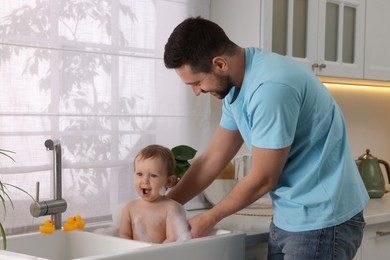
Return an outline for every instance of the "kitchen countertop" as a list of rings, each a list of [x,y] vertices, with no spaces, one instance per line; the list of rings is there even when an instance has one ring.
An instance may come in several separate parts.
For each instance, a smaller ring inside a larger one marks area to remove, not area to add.
[[[382,198],[376,199],[370,199],[365,208],[364,213],[365,220],[367,225],[369,225],[381,223],[386,222],[390,222],[390,193],[385,193],[385,194]]]
[[[271,216],[252,216],[233,214],[219,222],[216,226],[216,228],[241,231],[247,234],[246,244],[247,246],[268,241],[268,235],[269,225],[271,221]],[[370,199],[367,204],[365,208],[364,213],[365,220],[367,225],[371,225],[386,222],[390,222],[390,193],[386,193],[382,198],[376,199]],[[200,213],[205,211],[205,209],[200,210],[194,210],[188,211],[188,217],[190,218]]]

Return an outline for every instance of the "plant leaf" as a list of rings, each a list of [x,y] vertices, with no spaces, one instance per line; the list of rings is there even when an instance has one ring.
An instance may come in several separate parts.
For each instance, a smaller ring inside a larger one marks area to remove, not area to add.
[[[190,164],[187,160],[183,161],[185,160],[181,161],[180,159],[180,161],[176,161],[176,165],[179,167],[183,167],[190,166]]]
[[[35,198],[33,196],[23,189],[19,187],[12,184],[7,183],[3,183],[3,185],[9,186],[18,190],[26,194],[27,195],[35,202]]]
[[[7,199],[10,203],[13,210],[14,209],[14,205],[12,200],[8,193],[9,192],[7,187],[5,186],[8,184],[3,183],[2,186],[3,189],[2,192],[3,193],[1,197],[2,202],[4,209],[4,219],[6,215],[6,201]]]
[[[3,154],[6,152],[7,153],[16,153],[14,152],[9,150],[3,149],[0,148],[0,153],[4,153]]]
[[[180,178],[183,176],[190,166],[189,162],[188,165],[186,165],[180,166],[176,165],[176,176]]]
[[[180,178],[183,176],[190,166],[190,163],[187,161],[195,157],[197,150],[189,146],[185,145],[178,145],[180,146],[173,147],[171,150],[174,155],[176,162],[176,176]]]
[[[13,210],[14,209],[14,205],[12,200],[8,193],[9,193],[8,188],[9,187],[15,188],[16,189],[26,194],[34,201],[35,201],[35,198],[33,196],[23,189],[12,184],[6,183],[4,183],[0,181],[0,190],[2,194],[0,194],[0,199],[2,203],[2,205],[4,209],[4,219],[6,216],[7,210],[6,205],[6,201],[7,199],[10,203]]]
[[[7,192],[7,189],[4,184],[0,181],[0,189],[1,193],[0,196],[0,200],[1,200],[4,211],[4,220],[5,218],[7,213],[6,204],[6,199],[10,200],[11,201],[11,205],[13,206],[12,202]]]
[[[1,200],[4,211],[4,220],[5,218],[7,213],[6,210],[6,202],[3,196],[1,194],[0,196],[0,200]]]
[[[3,227],[1,221],[0,223],[0,229],[3,240],[3,249],[6,250],[7,246],[6,236],[5,231]]]
[[[11,156],[6,153],[16,153],[14,152],[9,150],[1,149],[0,150],[0,154],[1,154],[9,158],[14,161],[15,161]]]
[[[197,151],[193,148],[189,146],[185,145],[180,145],[175,147],[174,147],[171,149],[174,155],[176,160],[182,160],[180,161],[187,160],[193,159]]]

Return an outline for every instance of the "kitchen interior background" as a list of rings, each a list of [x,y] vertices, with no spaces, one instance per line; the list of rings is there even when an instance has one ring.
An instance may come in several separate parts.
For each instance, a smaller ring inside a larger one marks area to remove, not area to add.
[[[203,137],[209,134],[210,102],[207,95],[195,99],[192,93],[181,81],[174,71],[166,69],[163,62],[164,46],[174,27],[189,16],[209,16],[210,0],[111,0],[82,1],[76,0],[0,0],[0,148],[15,151],[11,155],[15,161],[0,155],[0,181],[21,187],[35,197],[36,191],[36,182],[40,182],[40,200],[53,199],[53,152],[45,149],[44,142],[48,139],[60,139],[62,147],[62,184],[63,198],[69,203],[62,220],[78,214],[88,222],[108,221],[119,205],[137,197],[132,184],[134,157],[141,148],[154,142],[170,147],[185,144],[204,150],[207,140]],[[8,235],[36,230],[49,216],[33,218],[28,209],[33,200],[18,190],[9,188],[14,207],[8,203],[6,212],[0,205],[0,220]]]
[[[70,116],[79,121],[81,115],[99,118],[99,114],[107,112],[106,104],[113,103],[107,97],[113,94],[119,96],[125,103],[115,103],[117,111],[112,116],[116,122],[110,122],[109,132],[104,129],[96,129],[96,125],[85,125],[81,132],[92,130],[101,145],[98,170],[106,174],[104,167],[114,168],[101,178],[85,164],[91,159],[83,156],[97,147],[90,146],[78,147],[73,140],[68,147],[78,151],[78,157],[67,157],[69,162],[64,173],[67,179],[67,189],[73,189],[74,179],[79,183],[67,215],[74,215],[80,207],[89,211],[84,205],[90,203],[79,196],[81,190],[87,192],[89,197],[93,197],[96,209],[104,215],[108,214],[121,198],[115,189],[120,185],[120,190],[131,196],[129,177],[122,179],[116,177],[131,173],[127,160],[133,156],[137,149],[153,141],[175,146],[183,142],[204,149],[220,121],[221,101],[205,96],[194,98],[189,90],[182,86],[174,72],[165,70],[160,58],[155,62],[151,62],[155,57],[161,57],[163,45],[168,34],[175,25],[187,16],[201,14],[220,24],[234,41],[242,46],[258,46],[260,37],[260,0],[248,0],[243,4],[236,0],[184,1],[156,1],[163,10],[157,20],[149,20],[145,16],[140,21],[148,37],[127,30],[121,39],[119,30],[114,34],[121,51],[114,50],[114,54],[97,51],[98,60],[106,61],[111,59],[119,65],[110,70],[105,67],[108,63],[102,63],[97,69],[100,74],[94,79],[97,85],[109,85],[116,86],[96,93],[91,92],[79,99],[80,92],[63,71],[54,77],[54,86],[50,93],[29,88],[29,92],[15,86],[23,81],[20,75],[24,65],[16,62],[10,67],[1,71],[0,79],[5,83],[0,86],[1,93],[12,90],[15,94],[13,100],[7,99],[6,95],[0,95],[1,125],[0,148],[14,149],[14,142],[20,142],[21,148],[16,151],[16,168],[12,161],[7,164],[17,169],[9,169],[8,176],[16,175],[15,171],[25,171],[25,162],[19,158],[28,152],[23,147],[33,148],[31,158],[35,170],[42,172],[33,176],[27,175],[31,180],[30,193],[35,194],[35,181],[40,179],[43,190],[43,196],[49,197],[50,188],[51,154],[44,150],[43,141],[52,136],[49,127],[57,129],[54,134],[63,135],[64,139],[79,135],[79,129],[68,127],[52,120],[52,116],[67,106],[72,108],[65,116]],[[390,88],[369,86],[366,82],[362,86],[327,84],[328,88],[339,104],[345,116],[352,151],[356,159],[369,148],[374,156],[390,161],[390,122],[388,114],[390,113]],[[53,59],[51,64],[58,66],[58,59],[63,59],[71,63],[76,62],[75,70],[90,58],[91,52],[83,52],[84,43],[89,41],[104,42],[110,38],[102,29],[92,27],[86,22],[83,26],[97,37],[97,31],[102,33],[101,39],[95,39],[88,34],[78,41],[78,35],[70,35],[64,27],[57,33],[66,44],[60,47],[56,38],[47,49]],[[2,37],[3,53],[9,46],[14,53],[28,54],[34,52],[36,45],[31,44],[29,36],[25,40],[19,33],[18,37],[8,39]],[[107,146],[113,127],[121,130],[123,140],[115,140],[118,144],[123,141],[123,146]],[[98,102],[104,107],[92,107],[90,111],[79,111],[72,106],[80,100],[89,105]],[[23,137],[13,136],[16,119],[26,125],[25,130],[19,134]],[[45,71],[41,69],[39,73],[24,81],[31,85],[45,77]],[[43,117],[43,129],[38,128],[41,124],[35,112],[48,105],[48,111]],[[25,105],[21,111],[10,111],[7,103],[19,102]],[[134,26],[132,18],[116,16],[125,21],[120,29],[128,29]],[[116,150],[117,156],[115,162],[106,162],[106,148],[110,153]],[[90,179],[104,182],[104,188],[85,185]],[[10,211],[7,220],[7,224],[19,226],[18,220]],[[64,86],[68,86],[69,100],[59,98],[60,91]],[[29,105],[30,93],[37,93],[37,108]],[[167,104],[164,95],[179,95],[184,97]],[[41,39],[39,33],[34,32],[32,38],[38,40],[38,44],[46,45],[46,35]],[[146,30],[151,28],[150,23],[154,23],[158,39],[149,39],[153,32]],[[148,8],[150,1],[137,1],[142,12]],[[14,214],[18,216],[29,213],[16,206]],[[145,94],[145,85],[158,86],[155,90]],[[14,60],[3,54],[1,66]],[[171,16],[170,11],[182,10],[181,16]],[[122,123],[130,113],[136,119]],[[38,220],[32,221],[30,216],[26,224],[38,224]],[[133,151],[125,145],[130,143],[136,145]],[[134,58],[133,48],[142,53]],[[137,85],[136,89],[126,89],[130,84]],[[52,97],[57,107],[49,106]],[[155,79],[150,80],[150,71],[154,72]],[[181,110],[183,103],[187,104],[187,110]],[[248,151],[243,147],[239,154],[244,154]],[[23,31],[22,24],[18,24],[17,30]],[[148,72],[143,71],[141,66],[148,66]],[[172,92],[166,91],[170,86],[175,86]],[[15,177],[21,184],[25,178]],[[19,4],[24,1],[12,1],[15,6]],[[36,1],[45,6],[48,1]],[[95,93],[96,100],[87,96]],[[80,77],[85,79],[86,73],[80,73]],[[24,60],[33,65],[35,60]],[[114,72],[118,75],[104,78]],[[73,155],[67,149],[65,156]],[[118,59],[120,51],[124,54],[122,58]],[[86,90],[87,82],[80,87]],[[112,165],[119,162],[120,168]],[[84,178],[80,178],[80,173],[85,173]],[[145,61],[138,58],[150,57]],[[64,4],[71,1],[57,1]],[[70,169],[71,163],[77,169]],[[100,46],[92,44],[93,49]],[[119,110],[122,104],[125,110]],[[189,4],[190,11],[184,4]],[[74,22],[69,17],[67,22]],[[211,105],[211,116],[208,112]],[[0,12],[5,12],[3,6]],[[135,61],[135,66],[129,64]]]
[[[354,44],[363,44],[368,41],[375,46],[376,50],[370,50],[371,55],[365,57],[371,61],[375,59],[377,63],[371,64],[384,71],[387,76],[381,81],[367,81],[320,77],[323,82],[334,82],[325,84],[338,103],[345,117],[352,153],[356,159],[368,149],[375,156],[390,163],[390,72],[389,61],[380,57],[389,57],[389,37],[384,35],[382,30],[378,29],[377,24],[390,24],[390,20],[383,12],[379,13],[386,1],[366,0],[368,1],[357,1],[364,6],[359,6],[368,19],[377,21],[370,24],[362,23],[363,31],[357,34],[355,39],[361,39]],[[249,0],[243,5],[234,0],[212,0],[210,15],[211,19],[222,26],[229,37],[240,46],[262,46],[270,38],[266,36],[261,23],[267,28],[273,21],[261,19],[261,15],[265,16],[273,12],[269,10],[262,10],[266,4],[273,4],[266,1]],[[218,125],[221,112],[220,101],[211,98],[211,114],[212,130]],[[247,150],[244,146],[239,153],[246,154]],[[273,3],[284,3],[287,1],[273,1]],[[245,12],[245,16],[236,15]],[[358,38],[365,34],[366,38]],[[297,1],[302,4],[307,1]],[[383,167],[381,172],[386,173]],[[316,21],[307,20],[311,23]],[[332,84],[337,82],[342,84]],[[261,14],[259,17],[259,9]]]

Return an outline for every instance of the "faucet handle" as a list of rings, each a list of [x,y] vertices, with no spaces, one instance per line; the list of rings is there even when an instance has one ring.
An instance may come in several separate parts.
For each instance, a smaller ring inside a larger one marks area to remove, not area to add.
[[[36,202],[39,202],[39,198],[40,186],[40,182],[38,182],[40,181],[36,182],[36,200],[35,198]]]
[[[37,217],[59,213],[64,213],[67,208],[67,203],[64,199],[54,200],[39,201],[39,197],[40,183],[36,181],[36,201],[31,204],[30,207],[30,212],[33,217]]]
[[[39,196],[40,190],[40,182],[36,182],[36,195],[35,202],[31,203],[30,208],[30,212],[33,217],[38,217],[46,215],[48,211],[47,205],[45,201],[41,202],[39,202],[39,200],[40,194]]]
[[[52,215],[56,213],[62,213],[66,211],[67,207],[67,202],[63,199],[59,200],[50,200],[38,202],[33,202],[30,206],[30,214],[34,217],[38,217],[48,215]]]

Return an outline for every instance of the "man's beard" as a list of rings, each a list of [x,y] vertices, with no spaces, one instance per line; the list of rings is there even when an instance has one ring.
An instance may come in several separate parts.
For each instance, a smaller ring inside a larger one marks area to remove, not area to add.
[[[216,77],[218,81],[218,85],[216,91],[212,91],[211,94],[217,98],[220,99],[224,99],[234,85],[231,80],[230,76],[222,76],[214,74]]]

